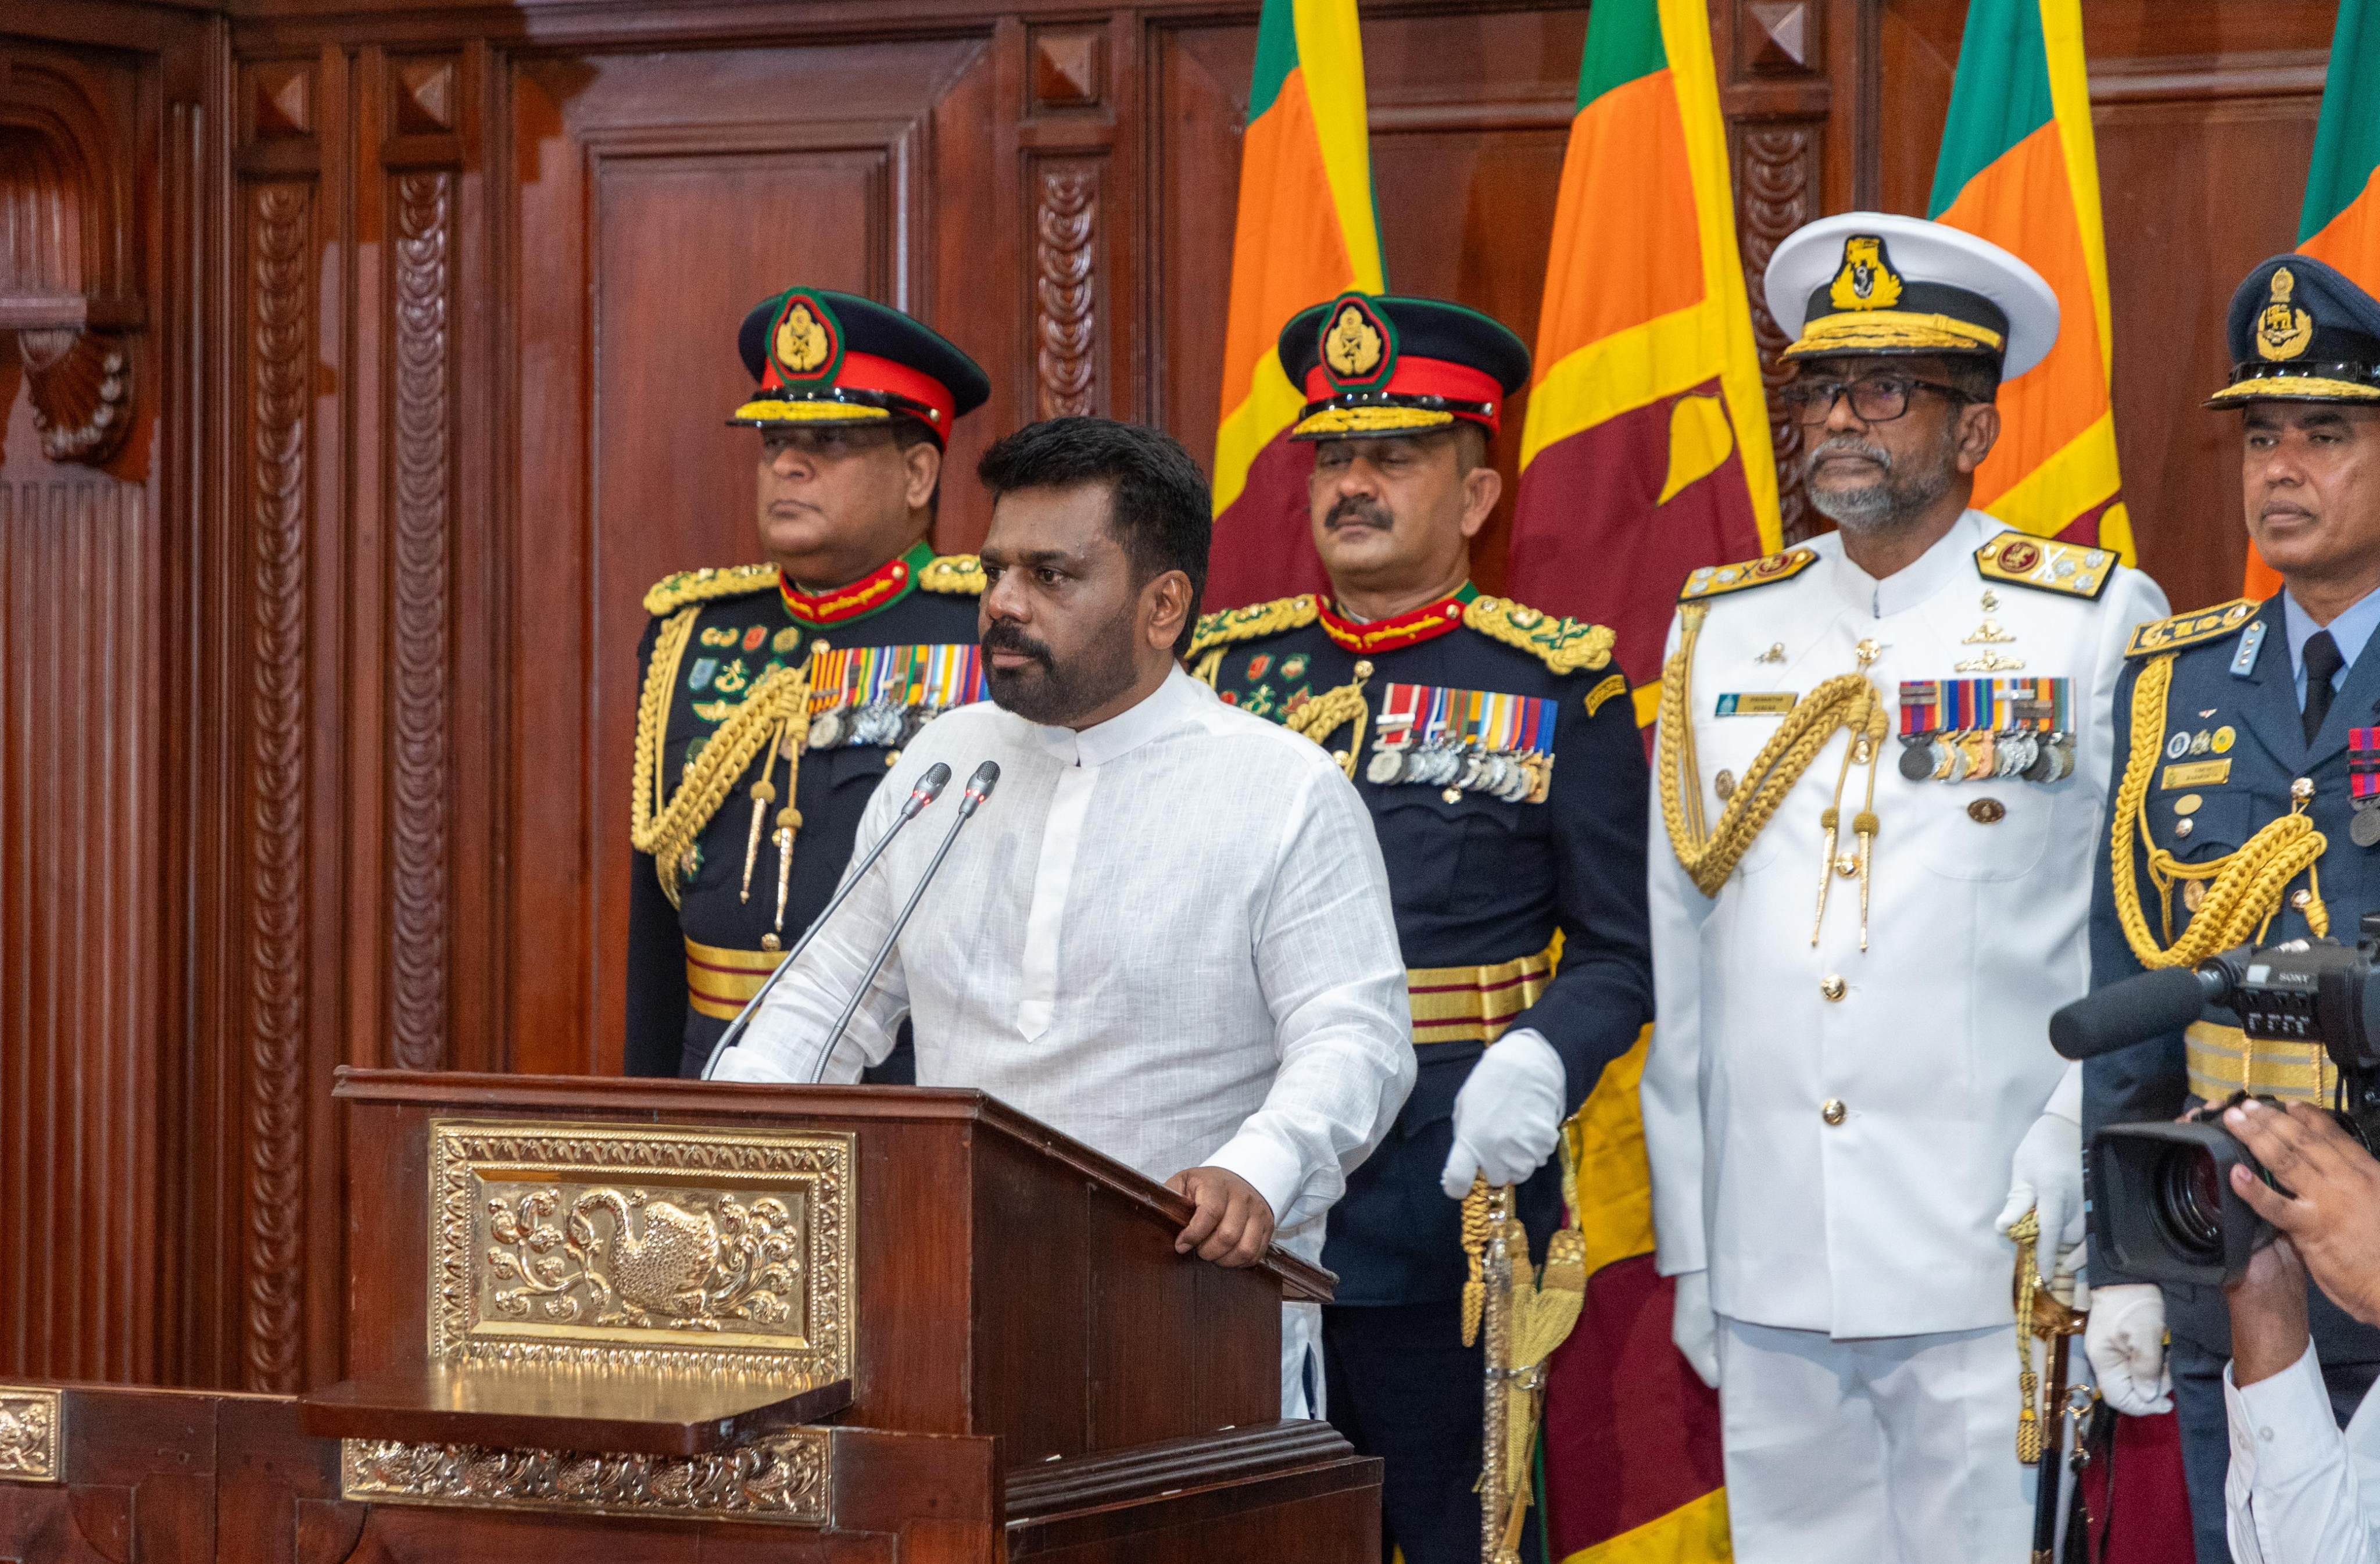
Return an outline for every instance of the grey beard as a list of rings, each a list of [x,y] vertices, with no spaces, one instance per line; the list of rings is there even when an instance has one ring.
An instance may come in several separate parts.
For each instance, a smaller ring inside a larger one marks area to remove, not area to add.
[[[1904,528],[1951,489],[1955,437],[1947,435],[1939,451],[1917,471],[1898,471],[1888,453],[1841,436],[1815,448],[1804,460],[1804,490],[1814,508],[1843,530],[1865,536],[1884,535]],[[1856,489],[1823,491],[1809,481],[1820,458],[1830,450],[1854,450],[1877,461],[1883,469],[1879,480]]]

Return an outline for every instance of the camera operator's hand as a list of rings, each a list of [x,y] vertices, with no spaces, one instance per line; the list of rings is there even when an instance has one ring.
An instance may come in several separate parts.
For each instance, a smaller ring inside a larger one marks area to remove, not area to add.
[[[2314,1281],[2343,1310],[2366,1324],[2380,1325],[2380,1165],[2323,1109],[2299,1102],[2281,1111],[2251,1098],[2224,1113],[2224,1123],[2288,1194],[2265,1184],[2245,1167],[2234,1167],[2231,1184],[2242,1200],[2294,1243],[2296,1254]]]
[[[2173,1410],[2165,1347],[2165,1306],[2161,1290],[2154,1284],[2127,1283],[2093,1289],[2084,1340],[2085,1350],[2104,1399],[2120,1413],[2138,1416],[2155,1415]]]
[[[2304,1353],[2309,1343],[2307,1271],[2288,1238],[2282,1236],[2253,1254],[2242,1279],[2225,1288],[2229,1315],[2233,1357],[2233,1383],[2242,1388],[2290,1369]]]

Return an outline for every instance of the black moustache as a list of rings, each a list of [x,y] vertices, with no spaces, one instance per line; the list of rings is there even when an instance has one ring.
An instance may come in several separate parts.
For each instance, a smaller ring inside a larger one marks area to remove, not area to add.
[[[1011,626],[995,625],[981,636],[979,644],[983,652],[1008,651],[1020,653],[1046,665],[1052,663],[1051,654],[1046,645],[1034,641]]]

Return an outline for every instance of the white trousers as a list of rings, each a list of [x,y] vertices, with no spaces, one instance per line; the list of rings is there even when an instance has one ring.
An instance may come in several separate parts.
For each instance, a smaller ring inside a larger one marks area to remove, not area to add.
[[[1725,1473],[1735,1560],[1744,1564],[2020,1564],[2029,1556],[2034,1509],[2035,1475],[2017,1461],[2018,1365],[2013,1326],[1962,1332],[1850,1340],[1721,1318],[1718,1339]]]

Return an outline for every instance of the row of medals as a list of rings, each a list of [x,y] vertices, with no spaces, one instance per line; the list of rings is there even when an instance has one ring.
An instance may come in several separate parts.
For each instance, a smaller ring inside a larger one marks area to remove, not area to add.
[[[1373,784],[1384,786],[1400,782],[1443,787],[1461,793],[1480,792],[1508,803],[1520,803],[1542,794],[1548,782],[1552,757],[1533,752],[1499,753],[1481,750],[1461,743],[1432,742],[1414,747],[1409,731],[1381,734],[1366,769],[1366,777]]]
[[[1902,736],[1904,750],[1899,764],[1901,774],[1912,782],[1944,781],[1952,782],[2012,779],[2039,783],[2057,782],[2070,775],[2074,768],[2074,735],[2063,732],[1969,730]]]
[[[811,719],[806,746],[812,752],[844,746],[905,746],[940,709],[926,706],[907,707],[880,699],[862,706],[839,708],[820,712]]]

